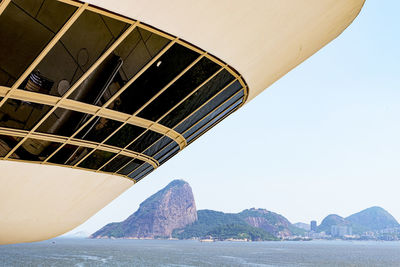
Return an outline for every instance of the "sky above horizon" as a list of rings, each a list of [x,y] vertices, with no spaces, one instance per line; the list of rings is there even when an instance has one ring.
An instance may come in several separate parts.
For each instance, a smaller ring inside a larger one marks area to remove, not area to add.
[[[124,220],[138,208],[140,203],[175,179],[183,179],[191,185],[195,198],[197,209],[210,209],[228,212],[237,212],[251,207],[264,208],[281,214],[294,223],[315,220],[319,223],[326,215],[334,213],[344,217],[372,206],[382,206],[400,222],[399,190],[400,186],[400,63],[400,0],[367,1],[360,14],[344,33],[278,81],[241,109],[226,119],[155,171],[136,184],[82,225],[72,231],[92,233],[108,223]]]

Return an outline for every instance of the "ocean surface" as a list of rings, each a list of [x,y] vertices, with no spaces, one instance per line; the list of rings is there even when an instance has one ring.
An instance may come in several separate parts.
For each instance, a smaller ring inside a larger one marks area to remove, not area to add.
[[[400,266],[400,242],[350,241],[263,242],[218,242],[208,243],[196,241],[154,240],[100,240],[59,238],[47,241],[34,243],[0,246],[0,266]]]

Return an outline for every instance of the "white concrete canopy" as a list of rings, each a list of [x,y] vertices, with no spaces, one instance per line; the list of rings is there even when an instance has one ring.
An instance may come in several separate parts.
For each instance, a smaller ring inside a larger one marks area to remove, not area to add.
[[[0,164],[0,244],[6,244],[39,241],[55,237],[71,230],[84,222],[134,184],[131,180],[117,176],[57,166],[53,166],[2,160]]]

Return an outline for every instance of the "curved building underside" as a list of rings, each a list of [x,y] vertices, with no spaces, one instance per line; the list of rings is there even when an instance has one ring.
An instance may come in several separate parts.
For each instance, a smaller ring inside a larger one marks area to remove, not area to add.
[[[187,1],[183,0],[163,1],[112,1],[92,0],[88,3],[66,0],[2,0],[0,7],[0,156],[0,244],[36,241],[58,236],[81,224],[127,189],[150,173],[254,97],[271,84],[336,37],[351,23],[362,7],[363,0],[315,0],[293,1],[286,0],[232,1]]]

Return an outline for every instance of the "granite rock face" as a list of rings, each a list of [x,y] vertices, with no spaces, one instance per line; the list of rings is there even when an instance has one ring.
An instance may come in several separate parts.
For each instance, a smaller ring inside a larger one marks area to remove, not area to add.
[[[265,209],[257,209],[253,208],[242,211],[239,215],[242,218],[250,225],[257,228],[260,228],[274,235],[274,236],[285,237],[293,235],[295,227],[284,217],[282,215],[269,211]]]
[[[192,190],[188,183],[182,180],[174,180],[164,188],[141,203],[138,210],[124,221],[119,223],[112,223],[105,226],[90,236],[93,238],[170,238],[174,229],[182,228],[197,221],[197,212]]]

